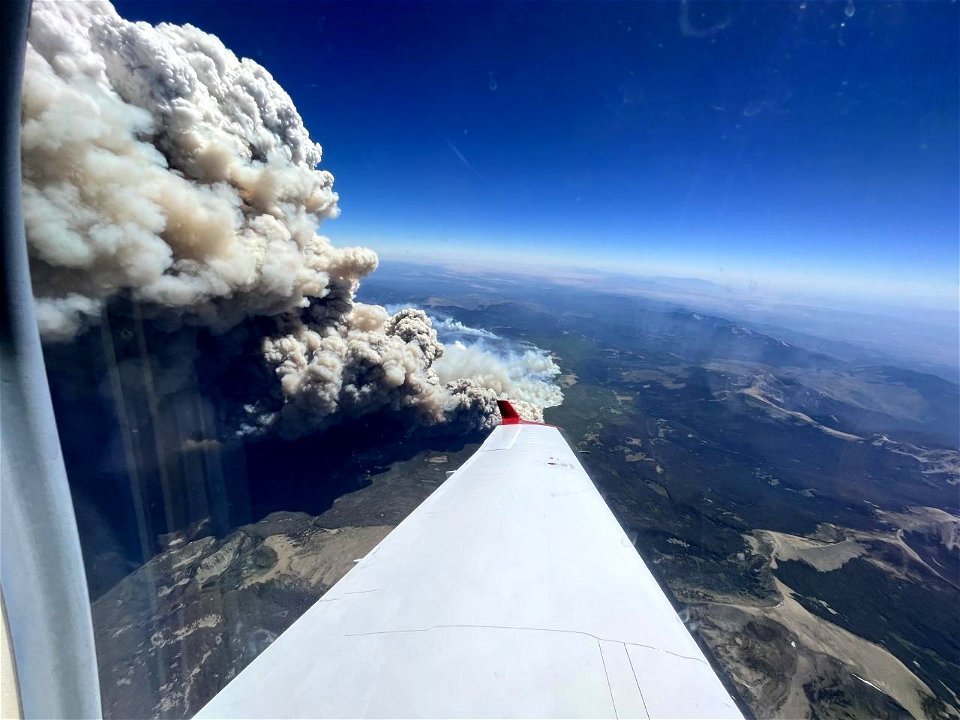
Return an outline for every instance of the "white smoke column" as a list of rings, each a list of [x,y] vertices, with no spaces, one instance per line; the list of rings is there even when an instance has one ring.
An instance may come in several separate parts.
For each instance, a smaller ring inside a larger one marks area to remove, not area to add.
[[[383,308],[353,302],[360,280],[376,268],[377,256],[367,248],[337,248],[315,230],[321,221],[339,214],[331,173],[317,168],[322,150],[310,137],[290,97],[258,63],[237,57],[216,38],[193,27],[125,22],[108,2],[33,2],[23,88],[22,148],[24,213],[41,334],[46,342],[69,341],[100,320],[110,299],[121,295],[138,302],[147,316],[225,331],[254,317],[275,317],[275,327],[262,339],[263,359],[276,372],[283,406],[258,401],[247,408],[251,428],[273,427],[290,436],[305,433],[341,419],[379,410],[412,411],[428,424],[451,420],[482,427],[495,423],[497,386],[466,380],[467,375],[445,372],[442,382],[431,366],[444,352],[429,319],[421,311],[407,310],[390,317]]]
[[[237,59],[219,40],[192,27],[125,22],[107,2],[37,2],[33,5],[25,67],[22,138],[25,218],[42,335],[48,340],[68,340],[96,320],[106,299],[128,290],[136,300],[173,310],[189,321],[225,329],[251,314],[273,314],[300,307],[328,294],[332,278],[352,283],[377,267],[374,252],[357,248],[337,249],[314,231],[320,220],[338,214],[331,173],[316,169],[322,149],[311,140],[288,96],[257,63]]]
[[[481,386],[492,389],[499,397],[504,397],[516,402],[519,411],[522,406],[526,418],[541,421],[543,408],[561,405],[563,399],[562,391],[555,381],[561,370],[549,354],[539,349],[528,349],[519,351],[498,349],[497,344],[482,342],[468,345],[460,340],[445,346],[444,355],[433,365],[441,382],[447,382],[456,378],[468,377]]]
[[[498,397],[510,399],[524,419],[543,421],[543,409],[558,406],[563,402],[562,390],[556,382],[561,370],[550,353],[532,345],[501,337],[489,330],[469,326],[454,318],[436,313],[429,318],[444,344],[444,354],[432,365],[441,382],[449,382],[459,378],[468,378],[480,386],[494,391]],[[408,306],[387,305],[387,312],[398,312]]]

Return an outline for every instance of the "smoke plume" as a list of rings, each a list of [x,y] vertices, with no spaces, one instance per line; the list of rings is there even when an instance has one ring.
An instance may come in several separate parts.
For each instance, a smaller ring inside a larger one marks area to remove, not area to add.
[[[448,382],[458,378],[469,378],[480,386],[491,390],[499,397],[509,397],[522,417],[542,423],[544,408],[560,405],[564,397],[555,380],[561,371],[551,355],[536,347],[508,340],[488,331],[465,326],[455,320],[445,319],[439,322],[440,334],[445,341],[445,353],[433,366],[441,382]],[[454,339],[446,340],[445,335],[452,335]]]
[[[248,404],[245,431],[272,428],[292,437],[342,419],[379,411],[412,412],[427,423],[454,421],[485,428],[497,420],[496,395],[514,390],[542,355],[521,355],[509,360],[460,343],[445,350],[427,314],[411,308],[391,315],[383,308],[353,301],[361,279],[377,267],[376,253],[364,247],[338,248],[316,230],[321,222],[339,214],[332,174],[319,168],[322,147],[312,141],[290,97],[258,63],[238,58],[215,37],[188,25],[132,23],[121,18],[109,3],[34,1],[29,35],[23,93],[22,141],[24,213],[41,334],[47,343],[69,342],[103,319],[111,303],[121,297],[137,304],[146,319],[164,328],[195,326],[223,336],[243,325],[243,333],[259,332],[259,361],[272,371],[274,386],[263,393],[280,401]],[[548,369],[517,400],[541,407],[561,401]]]

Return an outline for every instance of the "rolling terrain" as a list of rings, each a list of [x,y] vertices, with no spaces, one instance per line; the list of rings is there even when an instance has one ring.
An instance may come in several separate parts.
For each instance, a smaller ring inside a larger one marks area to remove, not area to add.
[[[481,277],[458,286],[456,294],[413,297],[464,322],[550,348],[564,369],[565,404],[547,411],[546,420],[564,427],[590,473],[651,568],[667,583],[682,611],[758,716],[855,717],[957,717],[960,691],[960,630],[955,611],[960,601],[960,467],[958,463],[958,386],[944,378],[891,364],[865,365],[828,354],[826,341],[812,351],[742,323],[644,299],[548,285],[506,286]]]
[[[831,354],[828,341],[809,349],[764,328],[687,309],[675,304],[585,288],[400,267],[382,269],[363,286],[362,301],[421,304],[438,316],[549,350],[562,370],[563,405],[546,409],[546,421],[560,426],[647,564],[669,589],[687,625],[758,717],[959,717],[960,675],[960,470],[958,446],[958,384],[877,357],[873,365]],[[91,586],[106,716],[189,717],[426,497],[476,448],[480,436],[417,432],[370,418],[291,442],[268,438],[192,444],[179,450],[177,463],[207,468],[205,494],[198,491],[151,547],[138,546],[122,526],[84,547]],[[92,442],[82,434],[64,443],[81,524],[114,501],[104,480],[113,471],[83,465]],[[60,397],[58,413],[70,413],[69,398]]]

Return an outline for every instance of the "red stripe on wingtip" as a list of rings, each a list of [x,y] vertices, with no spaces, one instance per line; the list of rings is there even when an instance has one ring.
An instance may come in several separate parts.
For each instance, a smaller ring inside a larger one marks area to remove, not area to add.
[[[498,399],[497,402],[502,419],[500,425],[536,425],[552,427],[546,424],[533,421],[529,421],[522,418],[510,402],[507,400]]]
[[[497,402],[502,419],[502,424],[509,424],[508,421],[517,421],[521,419],[518,413],[511,403],[507,400],[498,399]]]

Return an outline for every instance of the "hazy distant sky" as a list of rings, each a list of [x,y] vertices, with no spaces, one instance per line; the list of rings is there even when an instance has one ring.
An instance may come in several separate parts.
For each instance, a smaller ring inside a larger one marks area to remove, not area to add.
[[[324,147],[324,166],[335,174],[343,215],[322,229],[339,244],[362,243],[390,254],[479,253],[500,257],[735,280],[887,295],[888,300],[934,299],[957,306],[959,256],[958,29],[960,6],[955,2],[808,2],[688,3],[505,3],[117,2],[119,12],[130,19],[192,23],[219,36],[233,51],[263,63],[293,97],[311,133]]]

